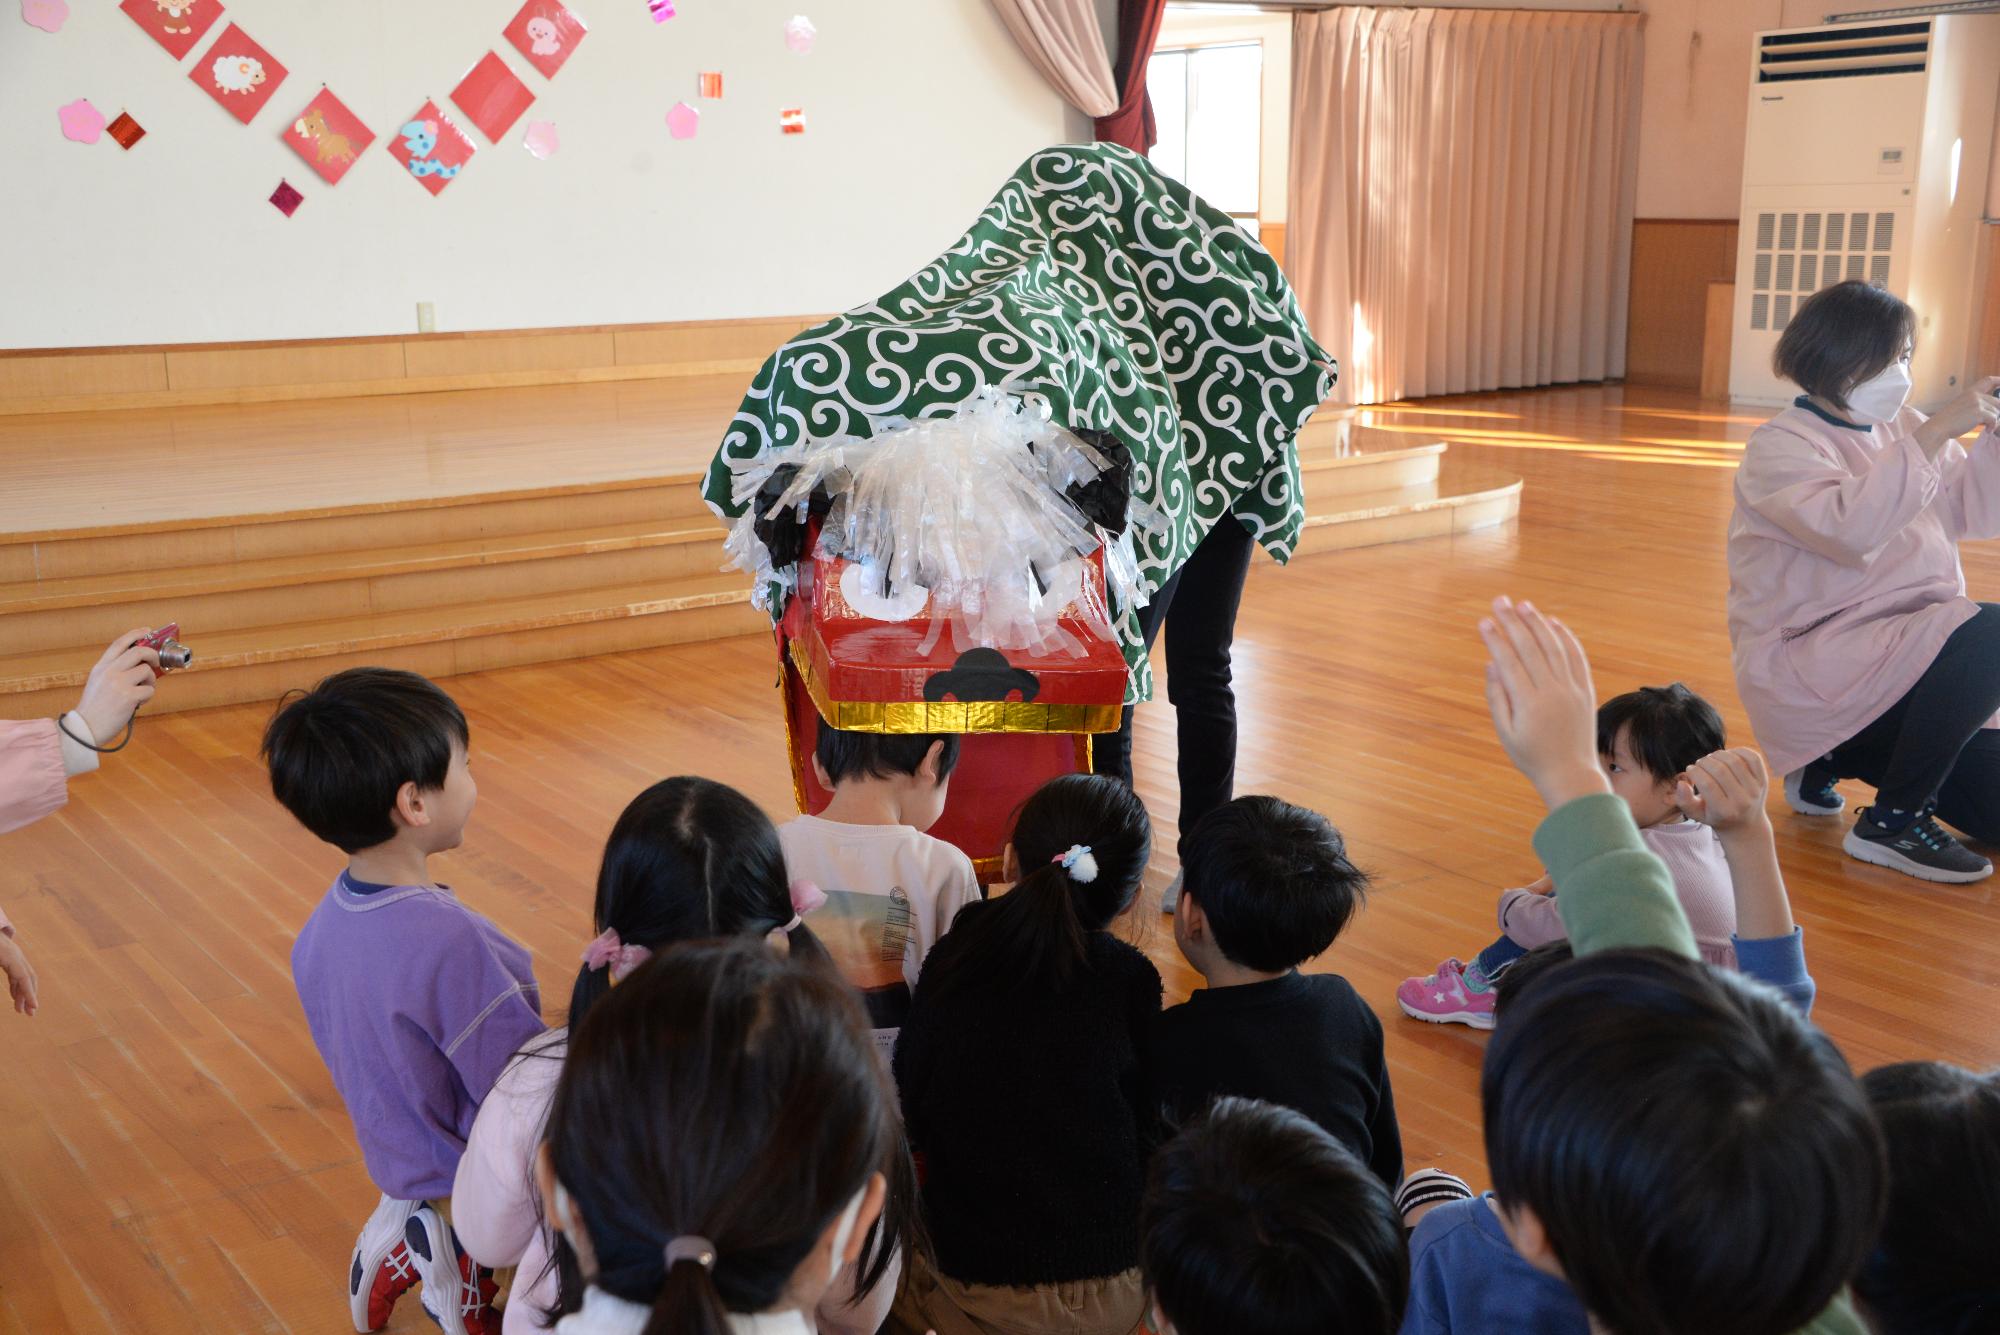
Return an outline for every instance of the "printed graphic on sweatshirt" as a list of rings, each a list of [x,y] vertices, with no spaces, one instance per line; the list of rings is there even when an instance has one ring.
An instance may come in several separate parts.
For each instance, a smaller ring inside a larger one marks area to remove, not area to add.
[[[907,1015],[911,994],[906,966],[914,963],[915,924],[909,897],[900,886],[885,895],[828,890],[826,905],[812,914],[812,929],[828,949],[841,972],[861,993],[873,1028],[898,1029]]]

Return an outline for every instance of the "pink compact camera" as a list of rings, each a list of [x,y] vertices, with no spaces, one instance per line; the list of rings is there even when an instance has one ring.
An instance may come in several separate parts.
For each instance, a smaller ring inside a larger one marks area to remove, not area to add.
[[[151,636],[141,639],[138,643],[156,650],[159,658],[159,667],[156,676],[168,671],[187,668],[193,660],[193,651],[176,639],[180,632],[179,624],[175,622],[159,629]]]

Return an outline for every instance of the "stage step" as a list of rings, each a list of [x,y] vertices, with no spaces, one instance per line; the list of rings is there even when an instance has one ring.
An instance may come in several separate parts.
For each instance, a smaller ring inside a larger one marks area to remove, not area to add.
[[[748,605],[748,580],[739,572],[724,572],[723,528],[699,501],[699,476],[687,474],[538,489],[0,536],[0,716],[50,715],[72,704],[103,643],[128,626],[179,621],[196,655],[195,668],[173,677],[152,708],[159,712],[271,699],[346,667],[366,663],[404,667],[434,676],[764,631],[768,620]],[[1447,465],[1445,447],[1323,416],[1299,440],[1309,520],[1299,554],[1450,533],[1505,521],[1518,507],[1519,481]]]

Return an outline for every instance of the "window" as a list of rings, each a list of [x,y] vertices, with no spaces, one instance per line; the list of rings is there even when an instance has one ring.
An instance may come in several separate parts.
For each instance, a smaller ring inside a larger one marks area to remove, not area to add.
[[[1148,83],[1158,128],[1158,140],[1149,157],[1162,171],[1187,185],[1209,204],[1235,218],[1253,237],[1259,234],[1261,138],[1262,44],[1250,42],[1156,51],[1149,68]]]

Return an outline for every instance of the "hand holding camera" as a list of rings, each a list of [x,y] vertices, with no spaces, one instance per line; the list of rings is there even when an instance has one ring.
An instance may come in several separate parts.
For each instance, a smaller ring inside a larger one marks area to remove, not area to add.
[[[137,710],[153,697],[159,673],[189,666],[193,653],[177,640],[178,623],[156,630],[138,627],[114,639],[89,674],[81,699],[76,708],[99,748],[108,749],[129,724]]]

